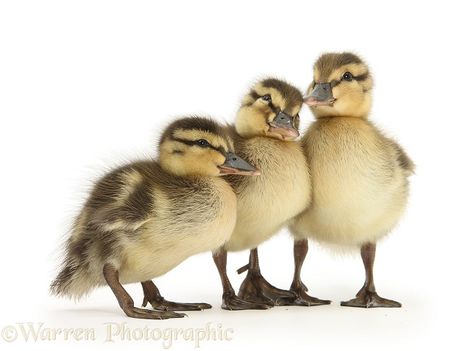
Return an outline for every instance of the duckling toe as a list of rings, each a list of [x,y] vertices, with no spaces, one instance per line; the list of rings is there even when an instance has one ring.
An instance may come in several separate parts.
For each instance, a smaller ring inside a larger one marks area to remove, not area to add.
[[[253,310],[251,309],[260,310],[264,310],[273,307],[273,305],[269,304],[250,301],[247,301],[239,297],[234,294],[224,294],[223,296],[221,308],[227,310],[233,311],[234,310]]]
[[[290,290],[295,293],[297,297],[295,299],[291,300],[287,300],[285,301],[287,306],[299,306],[308,307],[326,305],[331,304],[331,300],[320,299],[309,295],[306,292],[307,289],[294,289]]]
[[[211,304],[203,303],[186,303],[174,302],[166,300],[160,293],[158,289],[154,283],[151,280],[147,281],[141,282],[143,288],[144,296],[143,300],[142,307],[146,307],[149,302],[155,310],[162,311],[195,311],[212,308]]]
[[[198,311],[206,309],[211,309],[212,305],[205,303],[183,303],[175,302],[164,300],[157,302],[150,302],[154,309],[158,310],[171,311]]]
[[[294,292],[277,288],[271,284],[262,276],[260,272],[255,272],[249,271],[239,290],[239,297],[247,301],[257,302],[262,303],[279,306],[280,305],[286,305],[297,298],[297,296]]]
[[[187,315],[182,313],[177,313],[170,311],[161,311],[151,310],[134,307],[127,307],[123,309],[125,313],[128,317],[140,319],[156,319],[161,320],[173,318],[182,318]]]
[[[377,293],[373,291],[364,290],[359,292],[356,298],[346,301],[341,302],[341,306],[349,307],[372,308],[380,307],[387,308],[399,308],[402,306],[399,302],[381,297]]]

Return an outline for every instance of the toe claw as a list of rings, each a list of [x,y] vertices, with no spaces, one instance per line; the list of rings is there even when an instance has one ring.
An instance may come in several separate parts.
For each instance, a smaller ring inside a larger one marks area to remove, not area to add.
[[[199,306],[201,310],[207,309],[211,309],[212,307],[212,305],[205,303],[198,303],[198,307]]]

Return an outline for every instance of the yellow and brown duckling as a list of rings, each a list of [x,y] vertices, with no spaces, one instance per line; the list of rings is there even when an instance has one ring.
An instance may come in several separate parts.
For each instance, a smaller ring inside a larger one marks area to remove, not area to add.
[[[254,85],[248,94],[244,96],[233,127],[235,147],[243,157],[258,168],[262,174],[258,177],[240,179],[236,177],[228,177],[237,195],[237,222],[231,237],[220,251],[214,253],[214,260],[219,271],[223,287],[223,297],[222,308],[231,310],[254,309],[265,309],[277,304],[282,304],[289,300],[294,300],[295,296],[292,292],[276,288],[266,281],[261,274],[258,259],[257,246],[273,236],[293,218],[309,205],[310,197],[310,180],[306,160],[300,144],[293,140],[298,137],[299,114],[303,101],[302,93],[290,84],[277,79],[265,79]],[[226,274],[226,263],[227,251],[238,251],[251,249],[249,264],[240,269],[239,273],[248,270],[247,276],[241,286],[237,297]]]
[[[408,177],[414,172],[414,165],[403,149],[393,140],[383,135],[368,119],[371,106],[373,81],[367,65],[356,55],[349,53],[329,53],[321,56],[314,65],[313,79],[304,102],[309,105],[316,119],[302,139],[302,143],[308,159],[313,189],[313,197],[310,207],[298,217],[291,229],[295,236],[295,274],[292,287],[303,293],[305,289],[300,278],[300,269],[307,251],[307,238],[312,238],[320,242],[352,247],[359,247],[366,272],[365,283],[354,299],[340,303],[344,306],[363,307],[400,307],[401,303],[380,297],[376,292],[373,276],[373,267],[377,241],[386,235],[396,226],[406,207],[408,195]]]
[[[159,160],[135,162],[114,170],[98,181],[74,224],[71,236],[67,242],[64,263],[61,271],[51,285],[51,293],[77,298],[81,297],[96,287],[109,285],[126,315],[134,318],[157,319],[177,318],[185,315],[174,311],[199,310],[212,307],[204,303],[176,303],[165,300],[160,294],[152,279],[169,271],[191,255],[219,248],[229,239],[236,222],[236,197],[230,185],[219,176],[225,174],[254,175],[259,173],[255,168],[234,154],[233,143],[226,129],[208,118],[190,117],[180,119],[169,125],[162,135],[159,146]],[[150,303],[154,310],[136,308],[133,300],[121,284],[141,282],[144,293],[143,307]]]

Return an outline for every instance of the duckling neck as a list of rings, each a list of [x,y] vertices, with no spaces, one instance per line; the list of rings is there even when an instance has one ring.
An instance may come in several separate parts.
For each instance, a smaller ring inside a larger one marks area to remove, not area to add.
[[[358,119],[367,120],[369,116],[371,109],[371,102],[369,101],[358,106],[354,106],[354,108],[350,109],[345,108],[344,111],[317,109],[311,106],[311,111],[316,119],[329,118],[335,118],[339,117],[348,118],[354,118]]]
[[[163,171],[165,171],[165,172],[175,176],[182,176],[183,174],[180,170],[180,169],[173,166],[165,159],[164,159],[161,157],[159,157],[158,162],[158,164]]]
[[[292,141],[293,140],[286,140],[274,138],[264,134],[263,132],[261,133],[246,131],[239,129],[235,126],[233,128],[235,135],[234,133],[234,138],[239,138],[237,139],[244,140],[257,139],[259,138],[265,141],[271,140],[277,143],[279,142],[285,144],[283,143],[288,143]]]
[[[176,177],[193,178],[206,178],[207,176],[200,174],[195,174],[191,173],[178,165],[179,164],[170,164],[169,162],[165,161],[161,158],[159,158],[158,163],[158,164],[162,170],[171,175]]]
[[[242,138],[243,139],[249,139],[255,137],[260,136],[259,134],[252,132],[249,130],[241,128],[243,127],[234,126],[234,130],[238,137]]]

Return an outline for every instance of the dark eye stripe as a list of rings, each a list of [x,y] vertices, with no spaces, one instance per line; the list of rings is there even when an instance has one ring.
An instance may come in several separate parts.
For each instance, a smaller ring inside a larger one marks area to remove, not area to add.
[[[178,138],[174,137],[170,139],[173,139],[171,140],[177,141],[179,142],[187,145],[190,146],[196,145],[195,141],[186,139]]]
[[[353,76],[353,79],[358,81],[362,81],[367,79],[368,77],[368,73],[363,73],[365,74],[362,74],[358,76]]]
[[[189,146],[197,146],[204,147],[202,146],[197,144],[197,141],[199,140],[191,140],[173,137],[172,140],[180,142]],[[205,146],[205,147],[210,148],[220,153],[224,156],[226,156],[226,152],[224,148],[222,146],[216,147],[209,143],[210,144]]]
[[[242,106],[249,106],[253,105],[254,102],[260,97],[256,91],[254,90],[252,90],[249,94],[250,98],[251,96],[252,101],[249,101],[243,104]]]
[[[268,101],[268,105],[273,112],[276,113],[277,113],[278,110],[275,106],[271,100],[269,103]]]
[[[358,81],[363,81],[367,79],[369,75],[367,74],[369,73],[365,73],[358,76],[352,76],[352,79]],[[338,85],[342,82],[344,81],[344,79],[340,79],[338,80],[334,80],[330,82],[332,88],[336,87]],[[314,82],[313,89],[315,88],[318,83]]]
[[[254,90],[253,89],[250,93],[250,95],[252,98],[252,99],[256,100],[260,97],[258,93]]]

